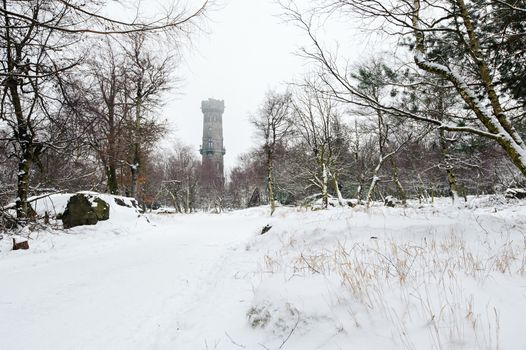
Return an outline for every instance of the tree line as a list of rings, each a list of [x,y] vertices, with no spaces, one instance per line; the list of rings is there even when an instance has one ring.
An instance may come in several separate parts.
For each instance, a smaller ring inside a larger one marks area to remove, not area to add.
[[[15,198],[16,221],[22,223],[30,219],[34,214],[28,199],[31,195],[49,191],[63,190],[92,189],[137,196],[148,165],[148,157],[157,141],[166,130],[166,123],[158,116],[164,93],[174,87],[173,69],[178,62],[180,44],[197,30],[210,4],[204,0],[194,8],[175,5],[157,17],[148,19],[138,11],[132,21],[126,21],[104,15],[105,1],[49,0],[2,0],[0,8],[0,75],[2,91],[0,117],[1,196],[3,204]],[[165,46],[167,50],[158,50],[159,42]],[[8,214],[3,210],[3,219]]]
[[[285,19],[301,28],[310,41],[310,45],[301,49],[300,54],[315,67],[302,81],[292,83],[284,94],[269,93],[254,119],[254,125],[260,136],[260,146],[242,159],[242,163],[232,172],[232,180],[243,186],[234,195],[238,204],[245,202],[251,187],[264,188],[273,211],[275,201],[294,202],[313,195],[326,207],[331,197],[333,204],[342,204],[342,198],[352,198],[369,206],[372,200],[394,195],[403,203],[410,197],[419,199],[450,195],[453,199],[470,194],[493,193],[509,186],[523,186],[526,174],[525,117],[526,78],[525,69],[525,28],[526,2],[519,0],[415,0],[410,1],[344,0],[340,1],[321,1],[310,7],[296,1],[281,1]],[[318,30],[335,18],[361,22],[364,30],[378,31],[397,42],[386,52],[381,52],[355,63],[326,47]],[[259,171],[259,183],[249,181]]]
[[[32,216],[29,196],[58,190],[71,191],[88,189],[132,196],[146,206],[171,205],[177,212],[190,212],[202,208],[240,208],[259,203],[269,203],[272,213],[278,204],[298,204],[318,201],[323,207],[361,203],[367,205],[391,195],[403,203],[409,198],[429,199],[438,196],[451,196],[454,201],[469,194],[494,193],[510,186],[523,186],[526,174],[525,117],[526,98],[525,31],[526,4],[524,0],[421,0],[381,2],[376,0],[318,1],[315,5],[287,0],[281,2],[284,18],[300,28],[311,43],[298,52],[312,67],[311,72],[280,90],[269,91],[258,109],[250,116],[257,138],[253,149],[241,155],[224,188],[213,193],[201,187],[202,167],[194,149],[179,143],[169,150],[159,149],[158,142],[168,130],[159,112],[166,93],[177,87],[176,69],[180,58],[179,44],[198,28],[210,5],[206,0],[197,9],[172,8],[156,20],[123,22],[100,14],[103,1],[44,0],[2,1],[0,37],[2,93],[0,139],[0,196],[3,206],[15,197],[16,219],[26,221]],[[356,63],[326,46],[318,33],[324,24],[336,19],[361,22],[364,30],[380,31],[396,43]],[[174,43],[173,50],[156,50],[159,41]]]

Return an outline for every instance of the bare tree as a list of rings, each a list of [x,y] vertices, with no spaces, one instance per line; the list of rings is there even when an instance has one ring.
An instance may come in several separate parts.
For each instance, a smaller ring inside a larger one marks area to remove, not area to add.
[[[172,181],[177,181],[179,185],[178,188],[181,194],[173,194],[172,197],[176,203],[176,208],[179,208],[179,212],[183,211],[186,213],[190,213],[195,209],[196,203],[196,199],[199,181],[199,162],[196,155],[192,151],[190,147],[186,146],[180,146],[175,149],[174,154],[169,157],[167,165],[169,166],[167,172],[168,178]]]
[[[146,46],[142,36],[130,39],[130,47],[108,40],[84,66],[86,79],[78,84],[78,88],[82,90],[83,102],[77,105],[77,113],[83,116],[87,131],[86,135],[90,146],[96,153],[104,169],[108,191],[115,194],[121,192],[140,199],[138,195],[139,172],[141,163],[153,146],[166,131],[165,123],[156,117],[161,95],[170,88],[169,58],[159,61]]]
[[[286,137],[290,135],[291,125],[291,120],[290,116],[292,99],[291,94],[287,92],[282,94],[270,90],[266,96],[263,104],[256,115],[251,118],[253,123],[263,142],[263,150],[266,156],[268,200],[271,210],[271,216],[275,210],[275,201],[274,178],[273,173],[275,152],[278,145],[285,141]]]
[[[383,165],[389,160],[391,164],[393,179],[398,190],[398,196],[405,205],[406,197],[405,191],[398,177],[398,171],[394,157],[396,153],[400,151],[407,141],[396,142],[397,137],[393,137],[398,123],[380,109],[363,107],[356,113],[367,116],[372,113],[375,121],[370,132],[375,135],[377,143],[378,158],[372,174],[372,176],[366,198],[367,208],[371,204],[373,193],[380,179],[379,175]],[[363,64],[356,69],[356,73],[352,73],[352,77],[358,82],[357,87],[363,93],[368,95],[374,101],[379,104],[391,95],[389,88],[391,82],[397,80],[397,74],[381,60],[373,59],[367,64]],[[402,138],[408,141],[411,137],[411,131]]]
[[[84,104],[80,105],[85,118],[85,123],[89,126],[87,136],[90,147],[96,152],[98,158],[103,166],[108,192],[114,194],[119,194],[118,169],[125,160],[126,144],[126,128],[128,108],[125,91],[126,87],[126,65],[122,54],[116,50],[115,45],[108,40],[100,49],[98,55],[89,61],[87,78],[84,83]]]
[[[126,95],[132,110],[127,116],[129,120],[130,138],[131,158],[128,164],[131,174],[129,195],[134,198],[137,194],[137,188],[143,154],[142,150],[149,139],[141,136],[146,133],[150,135],[151,142],[163,135],[153,116],[160,104],[161,95],[170,89],[175,81],[175,77],[170,73],[174,71],[173,61],[175,57],[169,53],[164,56],[155,53],[148,40],[148,34],[144,32],[132,33],[123,44],[125,64],[127,68],[125,74],[127,81],[124,86]]]
[[[58,146],[53,142],[56,135],[48,134],[42,131],[47,124],[54,121],[62,106],[59,96],[61,83],[57,77],[77,64],[77,59],[63,54],[59,56],[57,51],[72,44],[76,40],[73,36],[66,37],[54,30],[49,30],[44,33],[40,32],[35,20],[46,17],[51,26],[61,26],[66,20],[66,13],[49,7],[46,1],[25,1],[15,2],[2,0],[2,25],[0,29],[1,60],[0,71],[2,91],[2,100],[0,116],[10,130],[10,134],[7,138],[13,149],[12,155],[18,159],[16,208],[17,218],[22,221],[31,217],[31,208],[27,201],[30,183],[30,172],[33,164],[38,163],[40,155],[48,148]],[[28,22],[10,14],[14,12],[23,12],[33,20]]]
[[[328,203],[329,187],[329,181],[332,179],[333,189],[338,199],[339,204],[343,205],[343,198],[340,191],[337,173],[335,165],[338,157],[335,147],[334,125],[339,122],[339,112],[334,100],[324,93],[319,81],[306,79],[301,89],[294,97],[294,119],[297,130],[317,166],[315,171],[311,172],[310,184],[320,189],[323,207],[327,207]]]
[[[488,60],[493,54],[494,47],[485,48],[481,44],[481,35],[476,26],[475,16],[488,10],[491,4],[484,2],[468,3],[463,0],[443,0],[435,1],[421,0],[384,2],[375,0],[329,1],[324,8],[329,13],[336,11],[357,13],[365,18],[383,21],[383,29],[390,34],[413,38],[408,46],[412,49],[414,63],[422,71],[447,81],[477,121],[476,125],[470,126],[459,125],[414,112],[396,103],[379,103],[358,89],[349,77],[347,66],[339,66],[336,56],[327,51],[317,37],[313,25],[312,15],[305,15],[291,2],[285,2],[284,7],[289,18],[303,28],[311,40],[313,48],[304,50],[303,54],[320,65],[324,71],[324,76],[334,95],[340,99],[356,105],[372,107],[385,113],[429,123],[442,130],[475,134],[497,142],[519,171],[526,177],[526,148],[522,136],[517,132],[512,119],[517,103],[508,97],[498,94],[495,71]]]
[[[12,144],[13,156],[17,158],[17,191],[16,206],[17,218],[22,221],[27,220],[31,215],[31,209],[27,201],[30,188],[30,176],[33,164],[38,164],[41,155],[47,150],[64,146],[64,142],[59,143],[57,139],[61,134],[50,134],[42,131],[50,124],[67,119],[57,117],[68,103],[63,94],[69,74],[87,54],[79,44],[86,35],[101,35],[146,32],[166,33],[174,36],[187,35],[196,27],[210,4],[205,0],[199,7],[192,9],[173,8],[165,15],[148,22],[140,20],[140,16],[130,22],[121,21],[100,15],[100,8],[104,5],[104,1],[49,0],[1,0],[0,15],[2,23],[0,30],[1,61],[0,72],[2,91],[2,100],[0,117],[11,131],[6,140]],[[113,170],[109,169],[112,186],[114,192]]]
[[[87,2],[79,0],[5,0],[0,8],[0,15],[10,18],[13,22],[22,23],[24,27],[31,27],[38,31],[49,31],[67,34],[117,35],[144,32],[152,32],[173,34],[178,32],[189,33],[191,29],[197,26],[201,17],[205,15],[212,2],[208,0],[204,0],[193,8],[182,7],[180,2],[175,2],[172,6],[167,8],[163,15],[146,21],[141,19],[140,13],[137,13],[134,19],[130,21],[125,21],[102,15],[100,11],[108,1],[98,0]],[[44,11],[50,11],[59,16],[53,16],[51,21],[44,15]],[[35,9],[45,10],[35,14]]]
[[[238,163],[231,171],[229,175],[228,188],[228,196],[231,207],[236,208],[245,208],[248,206],[253,206],[260,205],[261,201],[265,200],[263,188],[267,187],[266,179],[268,170],[265,159],[264,151],[259,148],[239,156]],[[273,165],[273,171],[277,170]],[[274,160],[276,160],[274,152]]]
[[[440,147],[441,159],[439,166],[445,170],[447,180],[453,202],[457,201],[459,197],[459,188],[455,174],[454,167],[456,162],[450,149],[452,144],[459,140],[459,137],[455,137],[455,135],[443,129],[438,129],[438,142]],[[434,114],[433,118],[439,120],[449,119],[450,111],[455,105],[455,101],[454,96],[451,96],[452,92],[451,89],[446,89],[438,87],[426,89],[427,93],[423,100],[427,103],[428,114]]]

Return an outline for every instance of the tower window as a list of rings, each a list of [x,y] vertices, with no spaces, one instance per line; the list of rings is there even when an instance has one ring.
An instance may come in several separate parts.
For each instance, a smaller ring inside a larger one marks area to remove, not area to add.
[[[213,147],[213,143],[211,138],[208,138],[208,148],[212,149],[211,148]]]

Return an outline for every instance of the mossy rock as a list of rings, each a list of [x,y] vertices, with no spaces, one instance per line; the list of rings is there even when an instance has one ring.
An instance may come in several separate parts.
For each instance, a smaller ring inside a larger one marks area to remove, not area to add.
[[[99,198],[95,198],[93,202],[97,204],[94,206],[87,195],[80,193],[70,197],[66,209],[62,215],[63,227],[68,228],[84,225],[95,225],[100,220],[105,220],[109,219],[109,206],[106,202]]]
[[[105,201],[99,198],[95,198],[94,201],[97,205],[96,207],[91,206],[95,212],[96,215],[98,220],[101,221],[108,220],[109,218],[110,207],[109,206]]]

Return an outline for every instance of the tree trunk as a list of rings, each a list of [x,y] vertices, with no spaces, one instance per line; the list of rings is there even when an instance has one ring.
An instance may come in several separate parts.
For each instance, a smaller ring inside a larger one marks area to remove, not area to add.
[[[273,178],[273,162],[272,151],[269,149],[267,149],[267,180],[268,200],[271,210],[270,215],[272,216],[275,210],[275,201]]]
[[[322,182],[321,186],[322,198],[322,205],[324,209],[328,208],[328,174],[327,170],[326,165],[323,161],[322,164]]]
[[[27,219],[31,216],[30,213],[30,204],[28,203],[29,183],[29,171],[31,163],[31,158],[27,151],[27,149],[22,151],[22,159],[20,159],[18,163],[17,186],[17,198],[15,203],[16,209],[16,213],[17,219]]]
[[[169,191],[171,198],[172,196],[172,200],[173,206],[174,208],[177,213],[181,213],[181,208],[179,203],[178,192],[179,191]]]
[[[116,166],[115,162],[110,159],[109,160],[109,164],[106,168],[107,185],[108,191],[110,194],[114,194],[114,195],[118,194],[118,182],[116,170]]]
[[[336,172],[334,172],[332,176],[333,183],[333,187],[338,199],[338,202],[340,206],[344,206],[345,204],[343,197],[339,188],[338,177]]]
[[[138,199],[137,196],[138,183],[139,171],[139,165],[138,156],[134,155],[133,164],[129,165],[130,171],[130,178],[131,176],[130,183],[130,197],[132,197]],[[136,154],[135,152],[134,150],[134,154]]]
[[[444,130],[439,130],[439,136],[441,151],[446,172],[448,183],[450,189],[450,193],[453,202],[456,202],[459,197],[458,192],[458,188],[452,165],[450,163],[449,158],[450,158],[448,145],[447,144],[444,133]]]
[[[9,78],[7,81],[13,107],[17,122],[16,139],[17,137],[20,148],[20,152],[18,160],[17,187],[17,198],[15,203],[17,219],[28,219],[30,216],[30,206],[28,202],[29,184],[29,173],[33,158],[33,147],[31,135],[29,133],[27,121],[24,117],[16,78]]]
[[[191,211],[191,204],[190,200],[191,196],[191,180],[190,176],[187,176],[185,190],[185,203],[184,205],[185,213],[190,213]]]
[[[382,155],[381,154],[378,163],[373,172],[373,176],[368,190],[366,202],[366,207],[369,208],[371,204],[372,200],[373,191],[375,190],[376,185],[379,180],[378,174],[383,163],[384,159]]]
[[[360,173],[358,181],[359,181],[358,187],[356,191],[356,195],[358,203],[361,204],[364,198],[363,194],[364,190],[365,178],[362,168],[362,170]]]
[[[107,157],[106,173],[107,177],[107,184],[108,192],[112,194],[118,194],[118,190],[117,165],[116,138],[117,137],[115,128],[114,111],[114,106],[113,102],[109,105],[108,120],[108,124],[109,124],[107,153],[106,157]]]
[[[371,204],[372,200],[372,195],[377,183],[379,179],[375,174],[372,179],[367,195],[366,202],[366,207],[369,208]]]
[[[391,161],[393,176],[393,181],[394,181],[397,188],[397,191],[398,197],[404,207],[407,203],[407,196],[405,190],[398,177],[398,169],[395,161],[392,157]]]
[[[135,107],[135,118],[133,134],[133,158],[132,163],[130,167],[131,177],[130,196],[135,198],[137,196],[138,182],[140,167],[141,163],[140,150],[140,128],[142,108],[142,98],[141,96],[142,92],[140,88],[137,92],[137,97]]]

